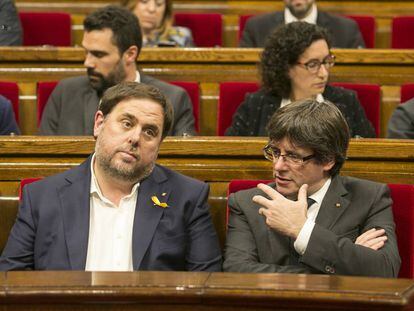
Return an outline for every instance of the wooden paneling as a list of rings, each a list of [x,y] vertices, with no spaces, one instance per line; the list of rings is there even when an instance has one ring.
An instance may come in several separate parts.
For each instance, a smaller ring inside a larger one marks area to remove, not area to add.
[[[209,199],[214,223],[223,247],[225,237],[225,220],[227,187],[230,180],[235,179],[272,179],[272,164],[263,158],[262,149],[267,141],[264,137],[258,138],[198,137],[178,138],[168,137],[162,144],[159,156],[158,163],[187,175],[209,183],[211,188]],[[84,161],[93,150],[94,144],[93,138],[83,137],[0,137],[0,252],[3,248],[16,213],[18,202],[17,194],[20,180],[24,178],[35,177],[44,177],[64,171]],[[342,174],[363,178],[385,183],[399,183],[414,184],[414,141],[406,140],[360,139],[351,141],[347,161],[342,170]]]
[[[261,49],[165,49],[144,49],[139,57],[138,64],[142,71],[157,78],[168,81],[199,81],[201,90],[200,113],[201,135],[215,135],[217,118],[218,86],[221,81],[259,81],[257,66]],[[36,107],[36,82],[59,80],[66,77],[86,74],[83,67],[84,51],[80,48],[12,48],[2,47],[0,51],[0,74],[1,80],[18,82],[21,99],[20,108],[22,133],[28,135],[37,134]],[[337,62],[331,73],[331,80],[343,82],[376,83],[382,86],[381,121],[381,137],[385,136],[388,120],[395,107],[399,102],[399,88],[401,84],[414,81],[414,53],[409,50],[338,50],[332,50],[337,57]]]
[[[174,0],[174,12],[215,13],[219,13],[223,14],[223,35],[225,47],[236,47],[238,43],[238,21],[240,15],[260,14],[283,9],[283,1],[269,0]],[[350,14],[365,14],[375,16],[377,23],[376,48],[390,48],[391,21],[392,17],[402,15],[414,15],[414,1],[410,0],[399,0],[395,1],[387,0],[318,0],[317,2],[320,9],[332,13],[345,15]],[[84,16],[96,9],[111,3],[118,3],[118,1],[102,0],[94,0],[90,1],[82,0],[54,0],[50,1],[44,0],[16,0],[17,7],[21,11],[63,11],[71,13],[72,17],[74,44],[80,44],[82,35],[82,24]]]

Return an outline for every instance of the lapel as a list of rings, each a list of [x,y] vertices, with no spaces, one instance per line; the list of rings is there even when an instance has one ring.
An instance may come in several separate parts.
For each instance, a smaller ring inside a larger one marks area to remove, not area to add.
[[[164,212],[164,208],[156,205],[150,198],[155,195],[158,198],[160,202],[167,202],[172,189],[170,184],[166,182],[168,179],[162,170],[156,165],[150,176],[143,180],[139,188],[137,204],[136,206],[134,219],[132,243],[133,261],[133,266],[134,270],[139,270],[144,256],[154,236],[158,224]]]
[[[88,88],[84,95],[84,97],[82,100],[84,103],[83,108],[84,106],[84,110],[83,117],[84,115],[83,124],[85,130],[84,133],[92,135],[93,133],[93,129],[95,113],[97,112],[100,99],[97,94],[95,90],[88,84]]]
[[[91,175],[90,168],[91,156],[78,167],[70,171],[66,178],[67,184],[57,189],[59,199],[61,208],[66,245],[69,258],[69,262],[72,270],[85,270],[87,250],[88,246],[89,228],[90,208],[89,194]]]
[[[316,24],[321,27],[329,29],[329,26],[331,26],[329,22],[329,19],[325,12],[323,12],[318,9],[317,15],[317,19]]]
[[[332,180],[331,184],[322,202],[319,212],[315,221],[316,223],[325,228],[330,229],[333,227],[339,218],[346,210],[350,203],[349,199],[347,197],[348,193],[343,184],[341,176],[335,176]]]

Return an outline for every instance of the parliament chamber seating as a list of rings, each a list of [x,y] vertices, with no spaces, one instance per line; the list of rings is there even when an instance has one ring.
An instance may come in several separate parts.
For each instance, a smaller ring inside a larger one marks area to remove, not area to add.
[[[59,12],[20,12],[19,15],[23,30],[23,46],[41,46],[45,45],[58,46],[71,46],[71,16],[69,13]]]
[[[175,13],[174,15],[175,25],[179,26],[183,26],[191,29],[195,46],[198,47],[222,47],[222,15],[214,13]]]
[[[414,98],[414,83],[406,83],[408,84],[403,84],[401,87],[401,97],[400,102],[403,103],[413,98]]]
[[[0,82],[0,95],[1,95],[8,99],[12,104],[13,109],[15,117],[17,123],[19,123],[19,93],[18,84],[14,82]]]
[[[374,16],[364,15],[348,15],[344,17],[352,19],[357,23],[363,37],[367,49],[368,48],[375,48],[376,22]],[[248,14],[250,15],[241,15],[239,18],[239,26],[238,39],[240,40],[246,23],[248,19],[254,15]]]
[[[395,49],[413,49],[414,47],[413,32],[414,34],[414,16],[397,16],[392,19],[391,42],[391,47]]]
[[[398,247],[401,259],[401,266],[399,274],[399,278],[414,278],[414,185],[402,184],[388,184],[391,192],[391,197],[393,201],[393,206],[392,206],[396,228]],[[228,187],[227,197],[232,193],[242,190],[249,189],[255,187],[260,183],[269,183],[273,180],[231,180]],[[230,212],[227,205],[226,220],[227,224]]]
[[[42,116],[45,107],[49,97],[53,91],[56,86],[58,82],[57,81],[45,82],[37,82],[37,124],[39,127]]]

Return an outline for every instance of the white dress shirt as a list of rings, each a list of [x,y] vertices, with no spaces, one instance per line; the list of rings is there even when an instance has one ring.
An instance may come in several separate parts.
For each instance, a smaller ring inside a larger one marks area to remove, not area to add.
[[[329,178],[319,190],[310,196],[309,197],[316,201],[310,206],[308,206],[307,215],[307,219],[304,225],[300,231],[298,237],[294,243],[294,247],[297,253],[301,255],[305,253],[311,235],[315,224],[315,220],[317,216],[320,209],[321,204],[328,190],[331,183],[331,178]]]
[[[282,98],[280,107],[283,107],[293,102],[288,98]],[[325,101],[323,96],[321,95],[323,94],[318,94],[316,97],[316,101],[319,102],[323,102]]]
[[[134,185],[130,194],[122,198],[118,207],[103,196],[94,172],[93,164],[95,160],[95,155],[94,153],[91,163],[90,209],[90,222],[87,255],[85,271],[133,271],[132,248],[132,238],[134,217],[138,193],[139,182]]]
[[[313,4],[311,10],[310,14],[305,17],[304,19],[300,19],[300,20],[293,15],[292,14],[288,8],[285,8],[284,12],[285,24],[288,24],[293,22],[298,21],[306,22],[312,24],[316,24],[317,18],[317,8],[316,4]]]

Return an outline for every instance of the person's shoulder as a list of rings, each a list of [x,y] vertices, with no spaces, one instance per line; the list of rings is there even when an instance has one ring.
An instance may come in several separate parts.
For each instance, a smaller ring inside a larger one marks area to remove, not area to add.
[[[11,102],[5,97],[1,95],[0,96],[0,111],[4,112],[6,111],[10,111],[12,109]]]
[[[327,85],[323,94],[324,97],[330,101],[334,103],[337,101],[342,101],[346,100],[347,101],[352,101],[355,97],[356,99],[356,92],[352,90],[347,89],[341,86],[337,86]]]
[[[323,11],[318,10],[318,13],[322,19],[323,19],[338,26],[345,27],[346,30],[346,27],[358,27],[356,22],[353,19],[338,15],[330,13]]]
[[[186,91],[182,88],[178,86],[162,81],[150,76],[146,75],[141,75],[141,82],[147,84],[154,86],[158,88],[163,92],[167,92],[170,96],[172,93],[185,93]]]
[[[87,76],[86,75],[84,76],[77,76],[73,77],[65,78],[59,81],[57,85],[58,87],[66,89],[67,88],[71,89],[76,88],[76,89],[80,87],[87,86],[89,86],[89,81]]]
[[[181,188],[186,189],[187,186],[190,185],[193,187],[206,187],[207,185],[206,183],[197,179],[187,176],[176,171],[161,165],[157,164],[156,165],[154,169],[156,174],[160,175],[160,174],[165,176],[168,180],[169,182],[174,184],[177,188]]]
[[[172,26],[170,29],[168,34],[171,36],[188,37],[192,35],[192,33],[190,29],[186,27],[180,26]]]
[[[398,105],[396,110],[400,110],[404,111],[410,115],[414,117],[414,98],[413,98],[409,100],[399,105]],[[414,119],[413,120],[414,122]]]
[[[271,21],[276,21],[281,18],[283,18],[283,12],[281,11],[275,11],[277,12],[273,12],[255,15],[249,18],[247,22],[247,24],[253,25],[254,24],[265,24]]]
[[[360,193],[365,196],[368,196],[369,194],[373,194],[377,193],[380,189],[386,189],[387,185],[386,184],[364,179],[348,176],[342,176],[338,177],[340,178],[345,188],[346,189],[350,192],[354,194]]]

